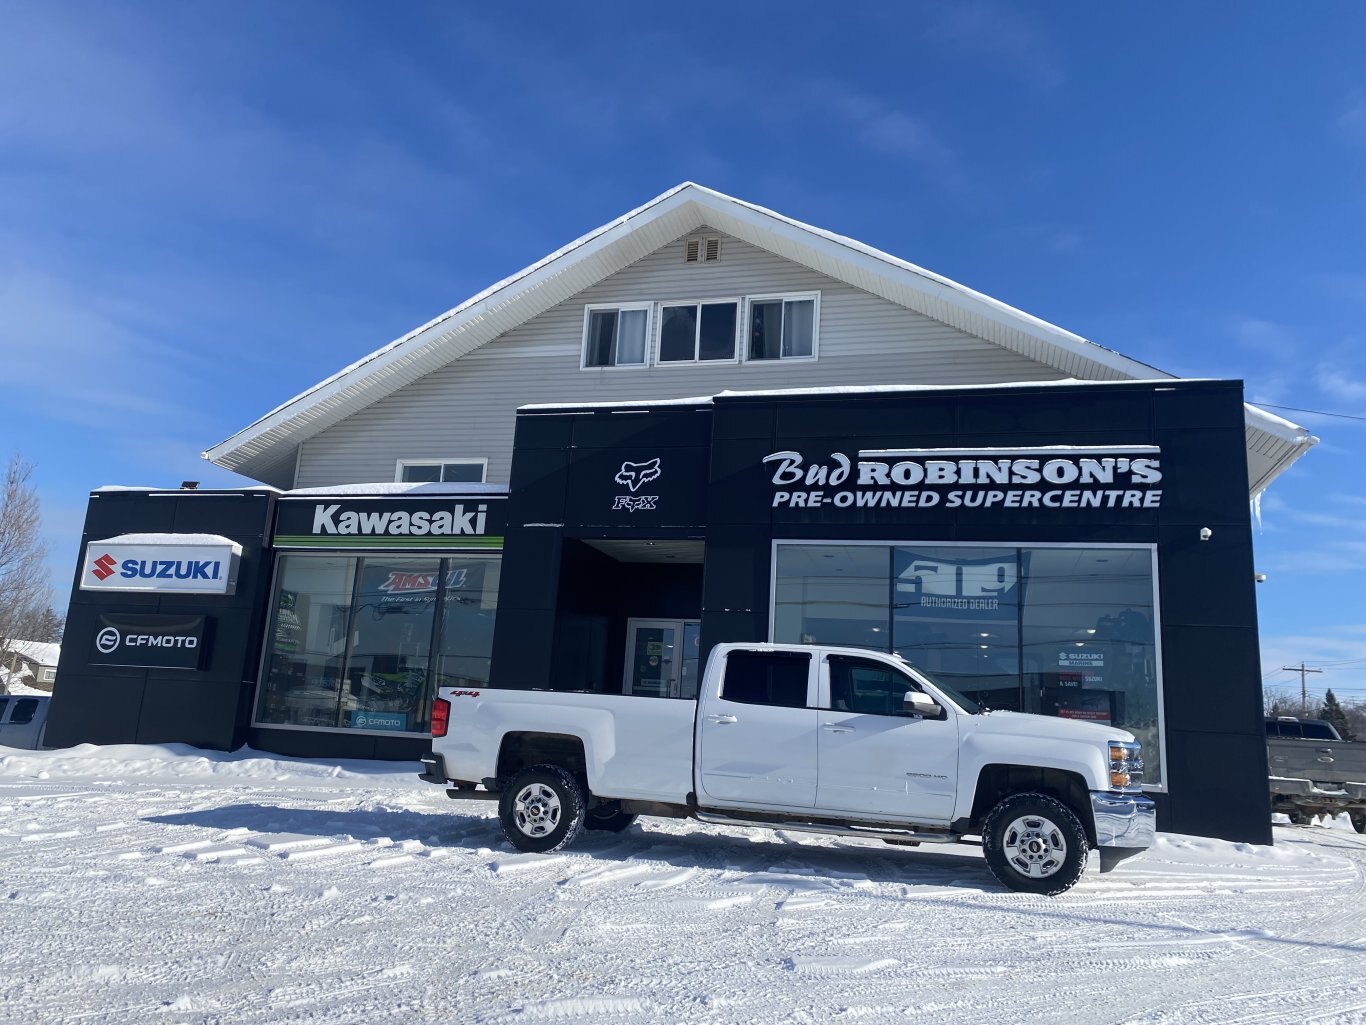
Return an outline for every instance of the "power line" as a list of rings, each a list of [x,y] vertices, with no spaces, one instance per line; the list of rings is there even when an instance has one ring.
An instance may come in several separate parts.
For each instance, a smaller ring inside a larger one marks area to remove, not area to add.
[[[1258,402],[1254,405],[1275,409],[1279,409],[1337,418],[1361,421],[1366,421],[1366,416],[1360,416],[1308,409],[1299,407],[1293,407],[1262,402]]]
[[[1306,673],[1320,673],[1324,670],[1307,668],[1303,662],[1297,669],[1294,667],[1280,667],[1286,671],[1298,671],[1301,677],[1301,707],[1302,711],[1308,708],[1306,677]]]

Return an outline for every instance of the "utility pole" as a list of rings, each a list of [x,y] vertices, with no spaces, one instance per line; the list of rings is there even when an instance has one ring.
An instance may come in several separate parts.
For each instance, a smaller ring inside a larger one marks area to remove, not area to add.
[[[1301,717],[1307,715],[1307,696],[1306,673],[1322,673],[1323,669],[1311,668],[1307,668],[1303,662],[1299,667],[1287,666],[1281,668],[1285,671],[1298,672],[1301,676]]]

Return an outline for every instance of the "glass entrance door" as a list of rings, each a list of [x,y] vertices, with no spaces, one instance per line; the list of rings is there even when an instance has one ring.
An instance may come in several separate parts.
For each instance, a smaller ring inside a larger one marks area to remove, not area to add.
[[[691,698],[696,696],[697,689],[699,621],[628,620],[628,631],[624,688],[624,693],[637,696]]]

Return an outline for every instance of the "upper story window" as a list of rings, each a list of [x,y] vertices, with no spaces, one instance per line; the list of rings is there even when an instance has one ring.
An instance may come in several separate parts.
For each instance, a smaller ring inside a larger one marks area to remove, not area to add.
[[[736,298],[586,306],[581,366],[585,369],[649,365],[651,350],[655,365],[687,363],[814,359],[818,356],[819,292],[754,295]]]
[[[752,360],[814,358],[816,354],[816,335],[818,294],[796,296],[762,296],[750,297],[748,305],[748,351],[745,358]]]
[[[398,461],[396,481],[417,483],[440,482],[485,483],[487,459],[415,459]]]
[[[739,304],[737,300],[687,303],[663,303],[660,307],[660,333],[658,363],[735,360],[736,356],[736,341]]]
[[[586,308],[583,354],[583,368],[645,365],[651,307],[650,303],[625,306],[590,306]]]
[[[42,680],[45,682],[50,682],[55,680],[56,669],[42,669]]]

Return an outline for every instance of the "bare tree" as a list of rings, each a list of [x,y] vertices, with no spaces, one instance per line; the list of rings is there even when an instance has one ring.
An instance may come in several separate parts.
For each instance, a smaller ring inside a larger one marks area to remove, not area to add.
[[[8,649],[14,641],[35,639],[34,634],[43,630],[51,613],[50,594],[44,562],[46,554],[40,531],[40,511],[37,493],[30,482],[33,467],[16,453],[5,468],[3,482],[0,486],[0,652]]]

